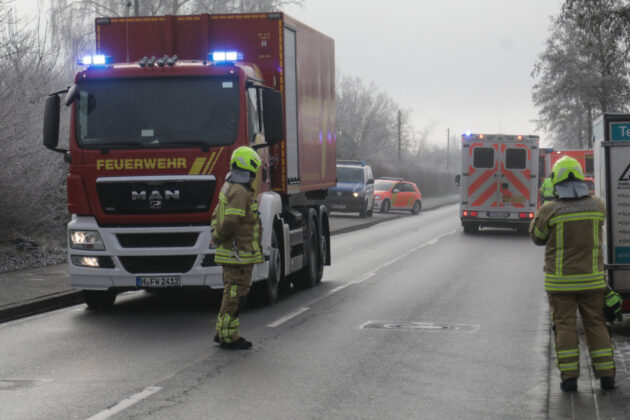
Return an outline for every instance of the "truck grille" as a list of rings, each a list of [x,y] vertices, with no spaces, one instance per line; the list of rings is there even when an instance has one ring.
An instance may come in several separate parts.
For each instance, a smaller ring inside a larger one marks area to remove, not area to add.
[[[199,232],[185,232],[183,233],[161,233],[139,234],[117,234],[116,236],[120,244],[124,248],[146,248],[169,247],[190,247],[194,246],[199,235]]]
[[[98,178],[96,186],[102,209],[105,214],[123,214],[134,215],[147,214],[200,213],[209,212],[216,183],[214,176],[194,176],[175,178],[159,176],[155,177],[119,178]]]
[[[123,257],[119,257],[122,264],[127,271],[134,274],[143,273],[185,273],[191,270],[194,263],[197,257],[196,255],[183,255],[181,256],[145,256]]]

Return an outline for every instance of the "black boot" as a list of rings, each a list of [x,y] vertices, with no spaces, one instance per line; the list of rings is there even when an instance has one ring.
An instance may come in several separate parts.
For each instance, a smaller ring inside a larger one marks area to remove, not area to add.
[[[577,390],[577,378],[568,378],[570,379],[563,380],[560,385],[562,390],[566,392],[578,391]]]
[[[220,343],[220,340],[218,334],[215,334],[214,337],[213,341],[216,343]]]
[[[600,385],[602,389],[607,390],[613,389],[615,386],[615,378],[610,376],[605,376],[607,377],[601,377],[600,380]]]
[[[242,337],[239,337],[239,339],[233,342],[229,343],[223,343],[223,342],[220,344],[221,348],[230,349],[237,349],[244,350],[249,349],[252,347],[252,343]]]

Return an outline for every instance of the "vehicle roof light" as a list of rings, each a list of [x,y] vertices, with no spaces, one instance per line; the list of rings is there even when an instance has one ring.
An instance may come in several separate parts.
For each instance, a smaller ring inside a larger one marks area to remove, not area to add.
[[[87,66],[104,66],[111,63],[112,59],[111,57],[100,54],[95,54],[91,55],[86,55],[76,61],[78,65]]]
[[[239,52],[235,51],[215,51],[208,54],[209,61],[216,63],[229,63],[237,61],[243,61],[243,54]]]

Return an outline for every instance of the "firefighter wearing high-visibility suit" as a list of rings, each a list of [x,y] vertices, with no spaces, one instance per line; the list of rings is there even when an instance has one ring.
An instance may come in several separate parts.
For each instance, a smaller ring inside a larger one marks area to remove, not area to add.
[[[219,194],[219,201],[213,213],[211,225],[213,241],[216,245],[215,261],[222,265],[224,286],[221,306],[217,320],[215,341],[220,343],[221,347],[229,349],[247,349],[252,347],[252,343],[239,335],[239,313],[242,309],[251,284],[253,265],[263,261],[260,242],[261,234],[261,226],[255,192],[253,186],[257,171],[261,164],[261,159],[254,149],[246,146],[236,148],[231,157],[231,170]]]
[[[554,192],[553,183],[552,185],[551,177],[546,177],[543,181],[543,182],[539,190],[542,198],[543,203],[549,201],[550,201],[555,199]]]
[[[551,174],[556,200],[545,203],[536,214],[529,227],[530,237],[536,245],[545,245],[545,279],[544,286],[548,296],[555,334],[556,362],[561,374],[561,387],[563,391],[576,391],[579,372],[579,347],[576,310],[580,311],[591,362],[596,377],[600,379],[601,389],[610,389],[615,387],[615,369],[612,346],[604,315],[604,304],[607,285],[605,280],[602,250],[602,228],[605,216],[605,205],[599,198],[590,196],[579,161],[565,155],[555,163]]]

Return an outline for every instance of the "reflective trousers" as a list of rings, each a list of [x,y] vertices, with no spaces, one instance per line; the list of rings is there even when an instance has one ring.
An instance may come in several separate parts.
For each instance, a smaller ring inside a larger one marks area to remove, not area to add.
[[[220,341],[226,343],[231,343],[239,339],[239,313],[245,303],[246,296],[250,288],[253,265],[226,265],[221,266],[223,267],[223,294],[221,306],[217,320],[216,329],[216,333]]]
[[[561,373],[562,380],[579,377],[579,345],[577,327],[577,310],[579,309],[583,325],[592,366],[596,377],[610,376],[614,378],[615,372],[612,347],[608,329],[606,325],[603,311],[605,294],[604,290],[573,293],[549,293],[548,295],[555,335],[556,363]]]

